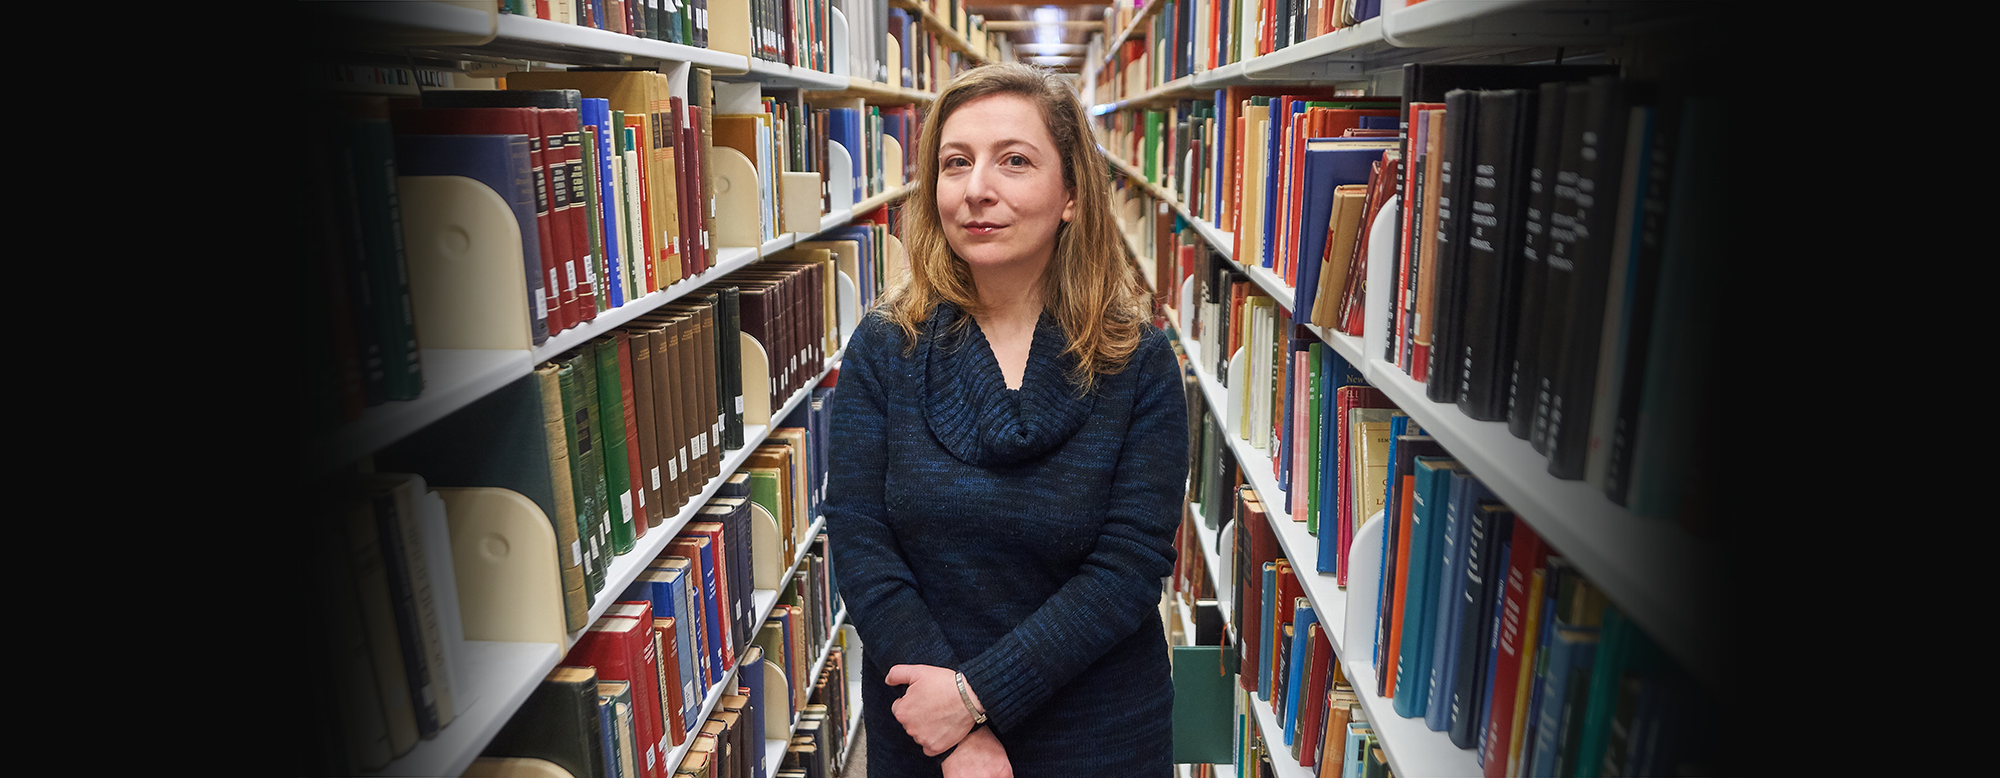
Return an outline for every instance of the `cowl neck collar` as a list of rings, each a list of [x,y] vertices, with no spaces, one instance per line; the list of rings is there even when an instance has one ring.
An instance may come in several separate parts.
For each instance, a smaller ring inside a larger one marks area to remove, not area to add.
[[[944,448],[966,464],[981,466],[1015,464],[1044,454],[1064,442],[1084,424],[1095,404],[1091,396],[1080,396],[1079,388],[1067,378],[1076,365],[1075,357],[1063,354],[1069,345],[1061,327],[1049,312],[1043,311],[1036,325],[1020,390],[1008,390],[994,352],[976,321],[948,302],[933,311],[923,343],[924,374],[922,401],[930,429]],[[964,318],[962,327],[952,326]]]

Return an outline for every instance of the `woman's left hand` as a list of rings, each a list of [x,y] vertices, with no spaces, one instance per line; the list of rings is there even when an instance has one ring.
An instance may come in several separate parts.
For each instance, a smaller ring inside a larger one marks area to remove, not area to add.
[[[957,744],[972,730],[975,720],[959,695],[955,671],[937,666],[904,664],[891,667],[884,679],[889,686],[908,686],[901,698],[892,705],[892,711],[907,733],[930,756],[940,755]]]

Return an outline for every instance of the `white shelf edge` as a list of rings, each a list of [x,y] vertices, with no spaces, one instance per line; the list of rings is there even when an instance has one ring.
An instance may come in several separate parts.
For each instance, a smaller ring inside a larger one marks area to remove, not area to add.
[[[1270,752],[1275,773],[1278,778],[1313,778],[1314,771],[1300,765],[1294,760],[1289,758],[1289,750],[1283,736],[1284,732],[1276,718],[1272,703],[1259,699],[1255,692],[1247,694],[1247,704],[1253,711],[1253,716]],[[1421,775],[1414,773],[1398,773],[1398,775]]]
[[[746,57],[725,52],[636,37],[621,33],[529,17],[503,14],[499,19],[496,43],[523,44],[551,47],[549,55],[560,55],[563,49],[574,49],[602,53],[624,54],[736,71],[745,71],[749,64]]]
[[[711,281],[755,262],[760,257],[755,247],[726,247],[718,249],[716,264],[702,273],[684,278],[666,287],[597,314],[595,319],[583,322],[550,336],[544,343],[531,349],[532,364],[540,364],[582,345],[664,305],[705,287]]]
[[[492,740],[544,677],[559,664],[562,656],[555,645],[546,643],[465,641],[458,668],[460,692],[480,695],[432,740],[420,740],[412,750],[371,775],[396,776],[457,775],[464,772]]]

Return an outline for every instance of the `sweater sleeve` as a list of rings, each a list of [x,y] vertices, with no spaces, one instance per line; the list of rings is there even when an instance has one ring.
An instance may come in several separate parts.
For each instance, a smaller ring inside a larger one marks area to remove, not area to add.
[[[827,496],[823,506],[841,596],[872,661],[885,670],[900,663],[955,667],[959,660],[920,595],[894,532],[885,523],[887,399],[881,381],[879,351],[898,347],[888,325],[871,316],[858,327],[843,363],[833,401]]]
[[[1147,347],[1141,348],[1132,417],[1116,467],[1101,534],[1078,574],[1028,618],[984,652],[958,667],[985,707],[992,724],[1004,733],[1024,720],[1060,689],[1135,631],[1157,607],[1161,579],[1171,573],[1175,555],[1173,540],[1182,514],[1179,504],[1185,494],[1188,437],[1185,399],[1176,359],[1158,332],[1149,330]]]

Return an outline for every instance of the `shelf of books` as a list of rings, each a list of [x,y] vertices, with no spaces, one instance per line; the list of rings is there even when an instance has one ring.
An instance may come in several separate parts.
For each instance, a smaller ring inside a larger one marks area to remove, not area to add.
[[[1672,76],[1699,55],[1668,48],[1676,21],[1638,3],[1447,2],[1390,3],[1378,17],[1191,72],[1185,59],[1127,99],[1098,105],[1101,149],[1128,185],[1122,210],[1132,251],[1177,289],[1165,299],[1200,391],[1204,479],[1193,491],[1197,514],[1221,526],[1192,535],[1242,559],[1208,565],[1223,600],[1263,593],[1264,611],[1231,613],[1247,626],[1244,674],[1294,662],[1271,629],[1318,629],[1336,653],[1352,708],[1395,774],[1566,774],[1599,764],[1627,775],[1713,767],[1715,741],[1703,732],[1720,676],[1712,629],[1717,551],[1705,533],[1690,427],[1700,424],[1701,354],[1717,340],[1689,291],[1713,274],[1719,250],[1713,240],[1717,114],[1708,98]],[[1532,47],[1577,45],[1559,65]],[[1248,73],[1321,85],[1251,84]],[[1620,27],[1649,26],[1642,38],[1628,44]],[[1115,85],[1130,73],[1105,74],[1096,83]]]
[[[993,60],[983,30],[972,29],[981,18],[978,14],[966,14],[964,5],[956,0],[889,0],[890,8],[916,12],[922,22],[943,45],[968,59],[973,66]]]
[[[484,757],[543,758],[574,774],[672,775],[680,760],[714,759],[711,735],[765,709],[763,673],[736,672],[769,647],[788,678],[836,665],[839,611],[817,510],[830,374],[859,315],[902,269],[896,201],[908,195],[897,149],[918,127],[919,90],[628,34],[606,24],[469,13],[467,3],[328,4],[331,13],[357,9],[375,44],[317,70],[331,93],[307,124],[319,210],[313,238],[324,250],[324,352],[313,409],[319,436],[304,465],[328,495],[316,587],[330,651],[319,747],[305,758],[338,775],[458,775]],[[868,102],[810,105],[816,92],[867,92]],[[846,50],[864,70],[894,42]],[[408,67],[370,65],[386,47],[410,54]],[[822,67],[841,47],[804,47]]]

